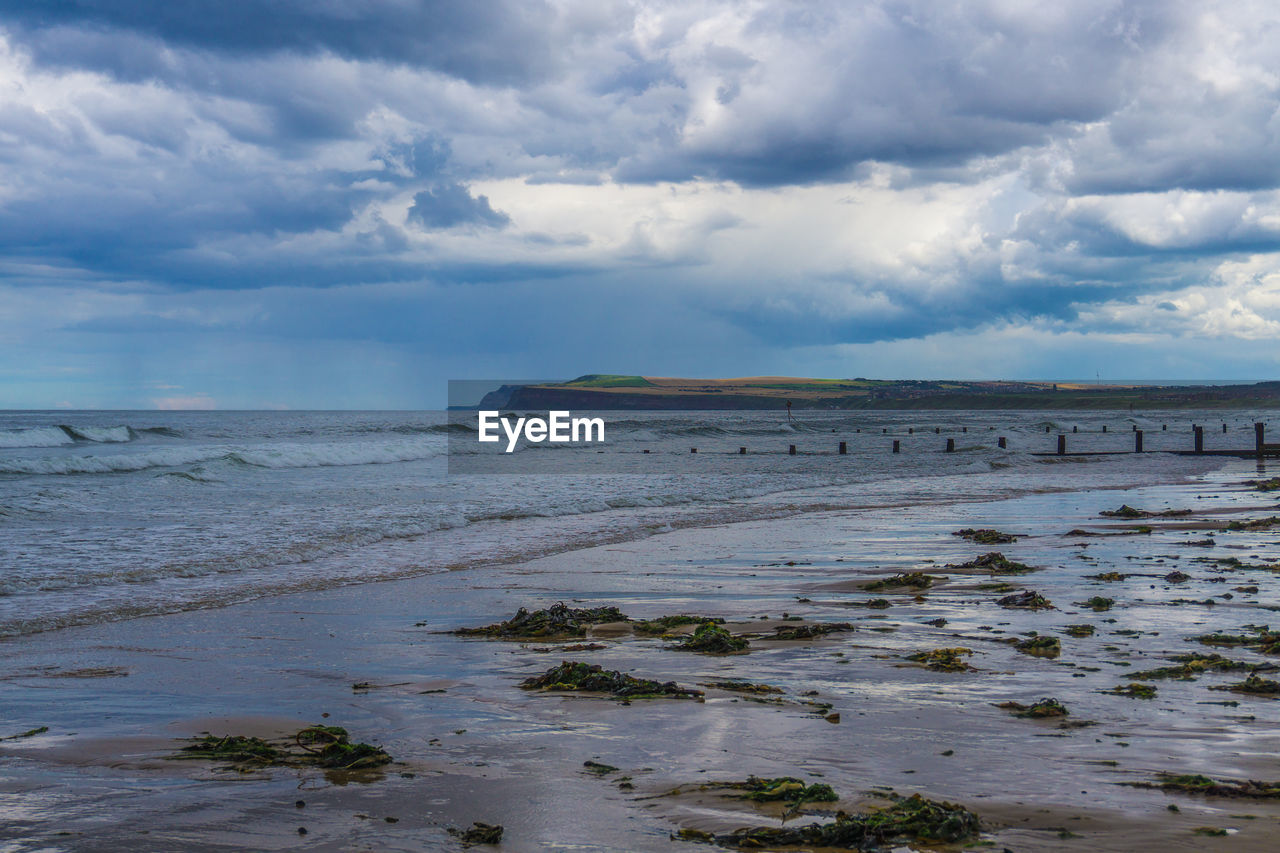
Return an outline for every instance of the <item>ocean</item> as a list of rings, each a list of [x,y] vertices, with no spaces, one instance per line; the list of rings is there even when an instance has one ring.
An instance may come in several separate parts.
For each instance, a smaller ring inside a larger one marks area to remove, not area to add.
[[[1038,492],[1179,482],[1226,464],[1223,459],[1158,453],[1052,457],[1057,433],[1068,433],[1069,450],[1131,451],[1133,427],[1144,430],[1146,450],[1191,449],[1193,423],[1204,424],[1209,449],[1252,447],[1253,412],[797,412],[791,423],[784,412],[608,412],[602,446],[528,446],[489,461],[489,474],[457,473],[457,462],[473,450],[475,415],[438,412],[213,412],[9,411],[0,416],[0,636],[231,603],[268,595],[519,561],[595,544],[630,540],[677,528],[834,509],[888,507],[1005,498]],[[838,441],[847,442],[848,455],[836,454]]]

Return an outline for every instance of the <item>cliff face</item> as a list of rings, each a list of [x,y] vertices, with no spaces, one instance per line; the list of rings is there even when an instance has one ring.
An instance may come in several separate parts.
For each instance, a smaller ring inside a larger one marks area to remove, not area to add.
[[[1270,382],[1247,385],[1203,386],[1112,386],[1059,388],[1050,384],[1034,387],[1024,383],[885,383],[855,392],[823,388],[818,384],[781,393],[727,381],[715,388],[691,383],[685,387],[633,389],[622,387],[593,388],[572,385],[506,385],[486,395],[477,408],[489,410],[569,411],[632,410],[783,410],[790,400],[793,409],[855,410],[864,409],[1003,409],[1007,410],[1074,409],[1113,410],[1191,408],[1280,408],[1280,383]]]

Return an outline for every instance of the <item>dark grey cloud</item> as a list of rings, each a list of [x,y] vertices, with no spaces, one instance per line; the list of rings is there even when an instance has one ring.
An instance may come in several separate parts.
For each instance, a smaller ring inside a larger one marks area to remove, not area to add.
[[[401,63],[428,68],[472,81],[505,84],[522,82],[546,74],[557,62],[550,36],[557,21],[554,9],[539,0],[490,0],[464,4],[447,0],[339,0],[239,0],[214,6],[193,0],[48,0],[41,2],[0,2],[0,17],[25,30],[41,61],[150,76],[158,71],[156,64],[134,60],[128,51],[83,50],[83,31],[106,31],[114,37],[142,36],[166,45],[240,56],[278,52],[329,53],[349,59]]]

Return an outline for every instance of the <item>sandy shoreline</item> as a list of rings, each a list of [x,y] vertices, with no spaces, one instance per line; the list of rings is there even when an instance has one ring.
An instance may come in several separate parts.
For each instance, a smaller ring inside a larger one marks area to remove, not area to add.
[[[0,736],[48,725],[49,732],[0,744],[0,850],[217,849],[413,850],[461,848],[445,830],[479,821],[504,825],[503,850],[688,850],[691,843],[669,838],[681,828],[717,833],[769,821],[769,811],[693,789],[708,781],[791,775],[830,784],[842,798],[813,812],[855,807],[877,786],[960,803],[982,817],[984,838],[1011,850],[1271,850],[1280,801],[1213,798],[1128,787],[1165,771],[1237,779],[1280,780],[1280,709],[1270,700],[1207,689],[1240,681],[1242,672],[1209,673],[1192,681],[1158,680],[1152,701],[1101,693],[1177,654],[1214,651],[1251,664],[1277,660],[1247,649],[1206,648],[1187,637],[1267,622],[1278,599],[1275,574],[1201,562],[1197,558],[1271,561],[1273,532],[1213,533],[1230,519],[1271,515],[1269,497],[1238,486],[1254,466],[1235,465],[1194,485],[1040,495],[990,503],[830,513],[681,531],[504,566],[273,598],[231,607],[76,628],[5,641],[0,681]],[[696,612],[766,629],[785,613],[813,623],[851,621],[857,629],[805,642],[755,642],[749,655],[711,656],[671,651],[660,639],[601,636],[604,649],[557,655],[554,643],[465,639],[439,632],[506,619],[520,606],[545,607],[560,600],[579,606],[615,605],[634,618]],[[276,735],[322,721],[386,748],[397,761],[366,780],[327,778],[320,771],[279,768],[247,774],[163,758],[197,732]],[[709,687],[704,702],[645,700],[625,705],[606,699],[526,693],[516,684],[568,658],[690,686],[731,678],[776,684],[791,698],[814,691],[841,716],[835,724],[797,704],[765,705]],[[1094,726],[1060,730],[1053,721],[1015,719],[992,703],[1033,701],[1053,695]],[[1043,570],[989,579],[943,568],[992,550]],[[912,651],[967,646],[975,672],[934,672],[903,660]],[[948,577],[927,590],[863,591],[862,583],[909,570]],[[996,606],[997,582],[1042,593],[1057,609],[1024,612]],[[1004,641],[1033,630],[1062,640],[1056,660],[1022,655]],[[1192,508],[1191,518],[1126,521],[1097,517],[1122,502],[1152,510]],[[992,527],[1025,537],[1013,544],[982,547],[949,534],[961,527]],[[1072,604],[1102,594],[1117,602],[1105,613]],[[583,770],[588,759],[619,768],[602,776]],[[1071,638],[1063,628],[1088,623],[1096,634]],[[1110,583],[1085,578],[1109,570],[1130,575]],[[891,602],[886,610],[862,606],[876,596]],[[1078,527],[1110,535],[1063,537]],[[1195,834],[1198,827],[1224,829],[1227,836]],[[1191,578],[1165,581],[1175,568]]]

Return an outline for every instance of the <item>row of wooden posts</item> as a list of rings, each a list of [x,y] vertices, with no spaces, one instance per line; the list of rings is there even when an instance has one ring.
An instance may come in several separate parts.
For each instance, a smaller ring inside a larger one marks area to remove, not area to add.
[[[1255,441],[1254,453],[1259,456],[1272,452],[1280,451],[1280,445],[1266,445],[1265,440],[1265,423],[1254,423]],[[1194,443],[1194,454],[1204,454],[1204,427],[1200,425],[1193,425]],[[1133,425],[1134,453],[1144,453],[1144,431]],[[1067,455],[1067,440],[1065,432],[1057,435],[1056,454],[1038,454],[1040,455]],[[945,452],[955,452],[955,438],[946,438]],[[839,441],[837,454],[845,456],[848,452],[847,441]],[[997,440],[997,446],[1002,449],[1007,448],[1007,437],[999,436]],[[894,439],[892,445],[892,453],[901,453],[900,440]],[[1233,455],[1247,455],[1248,451],[1243,450],[1235,451],[1216,451]],[[789,455],[798,455],[797,445],[789,444]],[[747,455],[747,447],[741,445],[738,449],[738,455]],[[1222,424],[1223,434],[1228,432],[1227,424]],[[689,451],[696,454],[699,448],[693,447]],[[908,428],[908,434],[914,434],[914,428]],[[1102,428],[1103,433],[1108,432],[1105,424]],[[1167,431],[1167,425],[1162,425],[1162,431]],[[1046,426],[1045,432],[1049,433],[1052,429]],[[1079,428],[1073,427],[1073,433],[1077,433]],[[940,428],[935,428],[935,434],[940,433]],[[967,433],[967,426],[961,430]],[[646,449],[644,453],[651,452]]]

